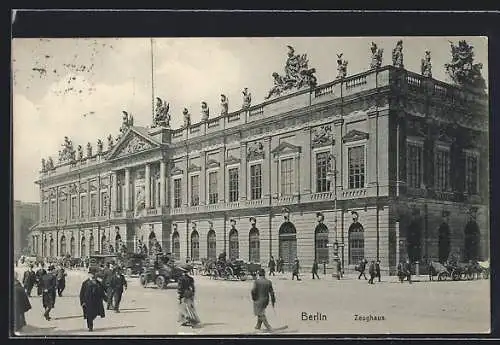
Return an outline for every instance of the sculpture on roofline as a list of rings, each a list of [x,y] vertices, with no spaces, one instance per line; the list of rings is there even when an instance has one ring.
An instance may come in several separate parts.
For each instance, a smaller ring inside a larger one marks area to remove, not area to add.
[[[247,90],[249,89],[245,87],[243,91],[242,90],[243,97],[243,101],[242,108],[245,109],[249,108],[251,105],[252,98],[251,93]]]
[[[87,158],[91,158],[92,156],[92,146],[90,142],[89,141],[86,147],[86,150]]]
[[[187,128],[188,127],[191,125],[191,118],[189,112],[187,108],[184,108],[183,111],[184,122],[183,123],[183,127]]]
[[[425,57],[421,59],[421,74],[425,77],[432,78],[432,72],[431,55],[430,51],[426,51],[425,53]]]
[[[45,172],[47,171],[46,162],[44,158],[42,158],[41,161],[42,169],[41,167],[41,172]]]
[[[156,97],[157,103],[156,101],[155,113],[154,122],[152,127],[170,127],[170,126],[169,103],[165,101],[158,97]]]
[[[107,138],[108,151],[112,150],[114,146],[114,142],[113,137],[110,133]]]
[[[101,155],[103,151],[103,143],[101,139],[98,139],[97,142],[97,154]]]
[[[382,63],[383,53],[383,49],[377,47],[376,43],[372,42],[371,45],[371,53],[372,53],[370,65],[370,69],[376,69],[381,67]]]
[[[78,156],[77,154],[77,159],[78,161],[82,161],[83,159],[84,154],[83,153],[83,149],[81,145],[78,145],[77,150]]]
[[[204,101],[202,101],[201,104],[201,121],[204,122],[208,120],[209,118],[209,108],[206,102]]]
[[[481,63],[474,63],[474,59],[473,46],[469,45],[465,40],[460,40],[457,46],[450,42],[451,48],[452,62],[445,64],[445,68],[452,81],[459,86],[472,87],[484,91],[486,88],[486,83],[481,74],[481,70],[483,66]]]
[[[404,68],[403,59],[403,41],[401,40],[399,40],[396,45],[396,46],[393,50],[392,54],[393,66],[397,68]]]
[[[49,157],[46,164],[46,170],[51,171],[49,170],[53,170],[55,169],[53,161],[51,157]]]
[[[74,150],[72,141],[67,136],[64,137],[64,142],[61,147],[63,147],[61,151],[59,151],[59,161],[62,162],[68,161],[72,161],[72,157],[74,156]]]
[[[222,94],[221,95],[221,115],[223,116],[228,114],[228,100],[226,95]]]
[[[132,115],[128,114],[128,112],[124,111],[122,111],[122,125],[120,128],[120,132],[122,135],[126,132],[129,127],[133,126],[134,120]]]
[[[338,73],[336,79],[342,79],[346,77],[347,75],[347,69],[348,61],[344,59],[342,59],[343,53],[339,54],[337,54],[337,69]]]

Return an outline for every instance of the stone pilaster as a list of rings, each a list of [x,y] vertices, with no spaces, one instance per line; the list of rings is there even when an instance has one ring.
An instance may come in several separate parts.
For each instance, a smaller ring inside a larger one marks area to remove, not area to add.
[[[126,168],[125,171],[124,191],[125,197],[125,202],[124,209],[125,211],[129,211],[130,209],[130,168]]]
[[[337,191],[342,190],[343,183],[344,179],[344,169],[343,168],[347,162],[343,162],[344,158],[343,157],[343,142],[342,138],[344,135],[344,119],[339,119],[334,121],[334,141],[335,139],[334,151],[333,153],[336,158],[337,172]]]
[[[111,209],[113,210],[111,211],[117,211],[118,209],[118,175],[116,171],[113,171],[111,176],[112,182],[112,188],[110,196],[110,201],[112,205]]]
[[[166,199],[167,201],[166,195],[168,195],[166,188],[167,189],[168,188],[166,182],[166,164],[163,158],[160,162],[160,206],[163,207],[167,205]]]
[[[146,164],[145,165],[145,208],[148,209],[151,207],[151,177],[150,164],[148,163]]]
[[[207,170],[207,162],[206,158],[207,154],[206,151],[201,151],[200,154],[200,163],[201,169],[199,179],[199,203],[200,205],[204,205],[208,204],[209,199],[208,198],[208,189],[209,191],[208,184],[209,182]]]
[[[271,194],[271,188],[272,184],[271,177],[271,137],[267,137],[263,139],[264,151],[264,159],[262,169],[262,193],[264,198],[268,198]]]
[[[240,155],[241,159],[241,168],[239,172],[239,192],[240,200],[246,200],[247,198],[247,171],[248,167],[247,160],[247,143],[245,142],[241,142],[241,151]]]
[[[301,167],[300,176],[300,183],[301,189],[304,194],[308,194],[312,192],[311,183],[311,178],[313,171],[311,156],[311,129],[308,127],[306,127],[301,134],[302,142],[302,155],[301,153],[302,160],[299,166],[299,170]]]

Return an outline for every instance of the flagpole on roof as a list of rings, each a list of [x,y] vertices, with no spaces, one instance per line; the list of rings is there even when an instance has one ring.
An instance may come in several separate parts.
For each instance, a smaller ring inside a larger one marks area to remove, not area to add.
[[[152,37],[151,36],[150,41],[151,65],[151,82],[152,110],[152,125],[154,122],[154,76],[154,42]]]

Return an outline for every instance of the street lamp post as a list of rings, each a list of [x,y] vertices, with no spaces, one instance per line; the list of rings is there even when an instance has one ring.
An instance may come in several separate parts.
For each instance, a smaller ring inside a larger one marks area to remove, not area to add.
[[[329,159],[332,164],[330,166],[330,170],[328,174],[330,176],[333,183],[334,197],[334,235],[333,254],[332,265],[333,263],[332,276],[337,277],[337,279],[341,279],[340,278],[341,271],[340,273],[338,262],[339,264],[339,254],[338,256],[339,251],[337,219],[337,172],[338,174],[337,168],[337,164],[336,157],[333,153],[329,155]]]

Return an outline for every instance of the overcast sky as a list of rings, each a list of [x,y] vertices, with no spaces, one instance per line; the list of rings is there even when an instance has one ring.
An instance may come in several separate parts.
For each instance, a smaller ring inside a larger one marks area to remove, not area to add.
[[[97,138],[105,139],[111,132],[115,137],[121,124],[121,110],[134,114],[135,125],[144,126],[150,125],[152,116],[151,63],[151,46],[149,38],[80,39],[13,39],[12,44],[12,55],[14,78],[13,88],[14,199],[25,201],[39,201],[38,187],[34,184],[41,166],[40,159],[52,155],[55,163],[65,134],[76,144],[86,145],[90,140],[95,150]],[[391,53],[397,41],[403,39],[405,69],[420,73],[420,62],[426,50],[431,50],[434,78],[447,81],[443,65],[450,60],[450,41],[457,43],[459,39],[465,39],[474,46],[475,60],[483,64],[483,75],[487,81],[487,39],[483,37],[419,37],[361,38],[339,38],[154,38],[154,94],[170,102],[171,126],[178,129],[182,122],[182,109],[187,106],[192,116],[192,122],[199,122],[201,101],[206,101],[210,108],[210,118],[220,114],[220,93],[228,95],[230,112],[241,108],[243,87],[248,87],[252,95],[252,104],[261,103],[273,83],[272,72],[283,74],[288,45],[293,45],[297,54],[307,53],[310,67],[316,68],[319,83],[331,82],[336,76],[336,53],[343,53],[348,62],[348,76],[368,70],[370,60],[370,42],[375,41],[384,51],[383,65],[392,64]]]

